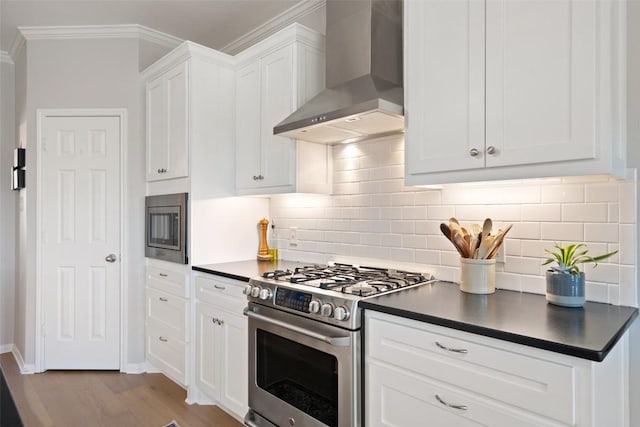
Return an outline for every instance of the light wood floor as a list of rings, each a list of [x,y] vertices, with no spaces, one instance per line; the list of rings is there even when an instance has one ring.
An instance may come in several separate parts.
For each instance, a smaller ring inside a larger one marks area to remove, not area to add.
[[[177,421],[181,427],[240,427],[240,423],[216,406],[189,405],[185,403],[186,391],[161,374],[142,374],[134,375],[108,371],[49,371],[40,374],[22,375],[11,353],[0,354],[0,363],[17,408],[26,427],[50,426],[69,427],[81,426],[154,427],[164,426],[173,420]]]

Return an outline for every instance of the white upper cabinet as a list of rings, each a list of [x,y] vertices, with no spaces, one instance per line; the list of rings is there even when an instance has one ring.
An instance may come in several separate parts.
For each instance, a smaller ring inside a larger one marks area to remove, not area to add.
[[[185,42],[142,72],[142,76],[146,82],[147,123],[147,181],[159,181],[148,183],[149,193],[189,192],[195,199],[234,194],[234,97],[235,63],[233,57],[191,42]]]
[[[624,47],[623,30],[624,13],[619,2],[592,0],[517,1],[499,0],[472,0],[464,2],[405,0],[405,58],[406,182],[413,185],[502,179],[610,173],[624,175],[626,150],[623,127],[624,107],[624,58],[620,49]]]
[[[185,177],[188,173],[188,139],[187,126],[188,84],[188,64],[185,62],[178,65],[161,76],[147,83],[146,87],[147,103],[147,164],[146,175],[148,181]]]
[[[236,187],[238,194],[266,194],[296,192],[331,192],[331,150],[328,146],[293,140],[285,137],[273,135],[273,127],[324,88],[324,40],[322,36],[298,24],[294,24],[237,55],[238,67],[236,74]],[[313,156],[313,163],[305,162]]]

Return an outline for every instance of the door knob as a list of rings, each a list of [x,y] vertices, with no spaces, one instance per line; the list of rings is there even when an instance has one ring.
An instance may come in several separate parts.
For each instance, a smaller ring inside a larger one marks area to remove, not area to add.
[[[105,261],[112,263],[116,261],[117,258],[115,254],[110,254],[105,257]]]

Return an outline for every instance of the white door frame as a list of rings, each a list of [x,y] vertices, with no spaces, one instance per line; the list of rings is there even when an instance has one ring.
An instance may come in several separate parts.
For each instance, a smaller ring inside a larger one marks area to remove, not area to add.
[[[125,371],[127,364],[125,357],[128,352],[128,334],[125,325],[127,325],[128,301],[127,292],[128,288],[127,275],[127,261],[126,246],[124,242],[124,234],[126,225],[125,216],[128,196],[126,183],[127,173],[126,139],[128,126],[127,117],[127,110],[123,108],[84,108],[80,109],[37,109],[36,134],[36,153],[32,154],[35,158],[37,175],[36,196],[36,240],[35,327],[35,372],[44,372],[44,313],[45,305],[42,279],[43,275],[42,226],[42,163],[39,155],[43,150],[44,122],[47,117],[118,117],[120,121],[120,194],[120,245],[119,249],[120,257],[120,371]]]

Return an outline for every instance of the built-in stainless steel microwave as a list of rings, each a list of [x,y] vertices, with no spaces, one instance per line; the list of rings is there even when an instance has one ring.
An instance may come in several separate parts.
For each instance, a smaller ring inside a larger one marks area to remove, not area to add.
[[[146,225],[146,235],[145,256],[175,263],[188,264],[187,243],[187,208],[188,194],[184,193],[163,195],[147,196],[145,201]]]

